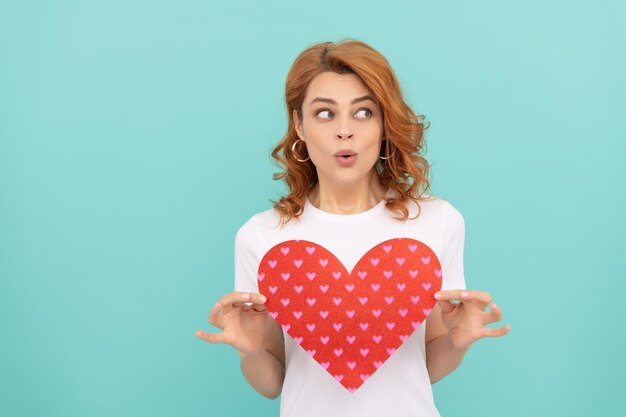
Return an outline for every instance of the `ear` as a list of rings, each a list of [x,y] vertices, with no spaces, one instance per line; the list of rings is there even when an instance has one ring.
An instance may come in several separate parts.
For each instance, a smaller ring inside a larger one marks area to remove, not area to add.
[[[292,115],[294,122],[295,129],[298,136],[301,140],[304,140],[303,137],[302,127],[301,122],[299,119],[297,110],[293,109]]]

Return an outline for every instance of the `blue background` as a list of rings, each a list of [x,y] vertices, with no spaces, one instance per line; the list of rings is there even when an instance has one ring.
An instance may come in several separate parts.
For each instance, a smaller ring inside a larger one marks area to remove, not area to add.
[[[195,329],[213,329],[205,320],[216,299],[233,288],[233,234],[252,215],[269,207],[285,188],[270,177],[277,170],[268,154],[285,131],[284,80],[290,65],[301,50],[315,42],[351,37],[366,41],[385,55],[397,73],[410,104],[429,121],[427,158],[433,163],[432,193],[447,199],[462,212],[466,223],[465,263],[467,287],[489,292],[505,313],[500,325],[511,324],[507,337],[477,341],[456,371],[432,387],[442,416],[619,415],[622,405],[625,341],[620,296],[625,295],[624,147],[626,5],[618,1],[385,1],[244,2],[119,0],[115,1],[3,1],[0,6],[0,414],[4,416],[278,416],[279,401],[263,399],[243,380],[237,353],[229,346],[207,344],[194,336]]]

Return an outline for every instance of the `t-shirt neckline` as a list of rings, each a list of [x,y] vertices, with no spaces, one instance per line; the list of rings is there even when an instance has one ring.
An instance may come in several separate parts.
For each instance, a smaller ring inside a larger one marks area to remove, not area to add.
[[[338,214],[325,211],[318,208],[311,203],[307,195],[305,199],[304,211],[323,219],[334,221],[356,221],[365,219],[383,211],[385,208],[387,198],[393,196],[393,189],[390,187],[383,198],[376,205],[365,211],[351,214]]]

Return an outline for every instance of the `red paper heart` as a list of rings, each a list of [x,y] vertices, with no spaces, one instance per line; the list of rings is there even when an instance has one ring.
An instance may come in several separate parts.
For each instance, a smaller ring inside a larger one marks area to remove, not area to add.
[[[395,238],[380,243],[369,250],[359,261],[350,273],[332,253],[318,244],[304,240],[288,240],[275,245],[263,256],[258,271],[259,292],[267,296],[266,309],[288,334],[340,383],[351,392],[356,391],[414,331],[426,318],[435,304],[434,293],[441,289],[442,278],[441,268],[437,255],[425,244],[412,238]]]

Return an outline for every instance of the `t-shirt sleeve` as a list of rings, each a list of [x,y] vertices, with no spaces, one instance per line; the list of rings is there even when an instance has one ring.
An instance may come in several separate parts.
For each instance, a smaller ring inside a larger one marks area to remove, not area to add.
[[[235,236],[234,255],[234,273],[235,277],[234,282],[234,290],[246,292],[258,292],[257,272],[260,260],[256,254],[256,250],[259,244],[258,232],[254,223],[254,218],[252,218],[240,227]]]
[[[460,212],[448,202],[446,200],[444,211],[445,211],[444,230],[444,244],[442,252],[442,271],[443,281],[441,290],[466,289],[464,273],[464,262],[463,258],[465,234],[465,224],[464,219]]]

